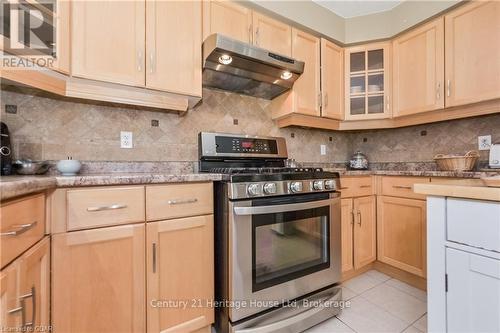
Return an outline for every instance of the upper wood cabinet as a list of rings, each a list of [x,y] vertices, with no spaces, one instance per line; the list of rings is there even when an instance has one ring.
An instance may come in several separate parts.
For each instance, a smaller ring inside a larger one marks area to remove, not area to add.
[[[354,226],[354,268],[358,269],[376,260],[377,252],[376,253],[377,246],[376,227],[377,223],[376,218],[376,203],[375,196],[368,196],[366,197],[355,198],[353,202]]]
[[[345,199],[341,199],[341,233],[342,255],[342,272],[346,272],[351,270],[354,268],[353,253],[354,249],[353,242],[353,230],[354,222],[353,199],[349,198]]]
[[[292,41],[291,26],[261,14],[257,12],[253,12],[253,29],[254,33],[253,40],[254,45],[285,56],[291,56],[292,50]]]
[[[321,116],[335,119],[344,120],[344,93],[343,84],[344,80],[343,49],[333,43],[321,38],[321,90],[322,94],[321,111]]]
[[[378,260],[421,277],[426,277],[426,202],[422,200],[382,196],[378,196],[377,223],[378,249]]]
[[[145,38],[145,1],[72,1],[71,19],[72,31],[71,37],[72,43],[72,75],[78,77],[135,86],[145,86],[145,80],[144,64],[145,58],[144,52]]]
[[[165,332],[191,332],[199,330],[212,324],[214,320],[214,309],[207,304],[214,299],[214,270],[213,215],[200,216],[147,223],[147,274],[148,332],[154,333]],[[162,300],[184,300],[188,301],[187,307],[160,307],[154,302]]]
[[[445,48],[446,106],[454,106],[472,103],[500,97],[500,1],[473,1],[445,15]]]
[[[391,115],[390,100],[391,92],[391,77],[390,56],[391,44],[388,42],[363,45],[348,48],[344,50],[345,60],[345,120],[359,120],[389,118]]]
[[[55,332],[145,332],[146,328],[145,277],[145,227],[144,223],[140,224],[111,227],[52,235],[52,324]]]
[[[247,43],[252,43],[253,30],[252,29],[252,10],[239,5],[232,1],[216,0],[207,0],[203,2],[203,39],[214,33],[218,33]]]
[[[146,54],[147,60],[146,87],[159,90],[201,97],[202,93],[202,47],[202,1],[165,1],[155,0],[146,2]]]
[[[441,17],[397,38],[393,42],[393,108],[393,117],[404,116],[444,108],[444,18]]]

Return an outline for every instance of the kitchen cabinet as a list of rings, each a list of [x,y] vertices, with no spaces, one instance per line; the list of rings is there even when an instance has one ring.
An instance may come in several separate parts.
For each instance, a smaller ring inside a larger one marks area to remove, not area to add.
[[[252,43],[253,32],[252,25],[252,10],[242,6],[232,1],[211,0],[207,1],[203,1],[203,39],[206,39],[210,34],[219,33],[228,37],[248,43]]]
[[[378,260],[421,277],[426,277],[426,202],[423,200],[411,199],[398,197],[378,196],[377,219],[378,255]]]
[[[446,107],[468,104],[493,99],[500,98],[500,1],[473,1],[445,15],[445,57]]]
[[[304,72],[295,82],[292,89],[288,92],[274,99],[271,103],[272,118],[277,119],[293,113],[315,116],[320,116],[321,112],[320,69],[320,39],[314,36],[292,27],[292,58],[305,62]]]
[[[88,1],[72,1],[71,31],[72,75],[76,77],[134,86],[145,87],[145,57],[144,53],[145,39],[145,1],[108,1],[104,2]]]
[[[343,49],[333,43],[322,38],[321,41],[321,91],[322,95],[321,108],[321,116],[323,117],[342,120],[344,119],[344,113],[343,74],[344,69],[343,64]]]
[[[213,301],[214,270],[213,215],[198,216],[147,223],[147,302],[150,306],[148,308],[147,321],[148,332],[192,332],[211,325],[214,319],[214,309],[207,303]],[[188,302],[185,309],[181,307],[157,307],[155,302],[163,300],[184,300]]]
[[[146,2],[146,55],[147,59],[146,74],[146,87],[176,93],[202,97],[202,71],[201,67],[202,61],[202,1],[165,1],[155,0]]]
[[[0,272],[0,290],[2,302],[2,307],[0,311],[0,323],[1,327],[16,330],[32,330],[36,327],[48,327],[50,322],[49,314],[50,282],[50,239],[47,237],[36,244],[8,266]]]
[[[393,76],[393,117],[398,117],[440,109],[444,107],[444,18],[440,17],[395,39],[392,45],[393,57],[393,66],[392,70]]]
[[[363,197],[353,199],[354,231],[354,268],[358,269],[371,263],[376,260],[376,201],[375,196]]]
[[[292,38],[291,27],[284,23],[271,18],[254,11],[253,14],[253,44],[257,46],[282,55],[291,56],[292,50]]]
[[[145,277],[145,223],[127,225],[71,232],[53,235],[52,244],[52,323],[55,332],[144,332],[146,328]]]
[[[390,118],[391,77],[390,56],[391,45],[389,41],[385,43],[377,43],[358,46],[348,48],[344,50],[345,74],[345,120],[358,120]]]
[[[341,199],[341,232],[342,254],[342,272],[346,272],[352,270],[354,266],[353,252],[354,248],[353,244],[354,220],[353,199],[348,198],[346,199]]]

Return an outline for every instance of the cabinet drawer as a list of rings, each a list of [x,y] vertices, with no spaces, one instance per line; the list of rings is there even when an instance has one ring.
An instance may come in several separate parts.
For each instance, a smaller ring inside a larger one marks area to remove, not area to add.
[[[413,185],[417,183],[430,183],[430,177],[382,177],[381,187],[382,195],[389,196],[419,199],[426,200],[426,195],[418,194],[413,191]]]
[[[447,240],[489,250],[500,252],[500,202],[473,200],[457,199],[447,198]]]
[[[1,266],[3,267],[38,241],[43,238],[45,230],[45,194],[41,194],[9,202],[1,205]]]
[[[152,186],[146,186],[146,195],[147,201],[146,206],[146,216],[148,221],[153,220],[158,220],[199,215],[212,214],[213,210],[213,188],[212,183],[187,183],[183,184],[175,184]]]
[[[372,176],[366,176],[364,177],[341,177],[340,180],[341,187],[340,185],[341,196],[342,198],[353,197],[368,196],[374,194],[374,184]]]
[[[144,187],[141,186],[137,187],[128,187],[98,188],[71,190],[67,190],[67,205],[68,209],[67,216],[67,231],[75,230],[86,229],[97,227],[123,224],[144,221],[145,217],[145,208]]]

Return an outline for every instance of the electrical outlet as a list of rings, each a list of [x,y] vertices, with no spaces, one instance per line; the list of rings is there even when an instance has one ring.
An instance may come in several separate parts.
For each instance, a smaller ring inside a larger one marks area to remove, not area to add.
[[[133,148],[133,133],[131,132],[125,131],[121,131],[120,134],[120,139],[121,139],[120,143],[120,147],[123,148]]]
[[[320,145],[320,154],[322,155],[326,155],[326,145]]]
[[[479,136],[478,139],[478,149],[481,150],[489,150],[491,146],[491,135],[488,135],[484,136]]]

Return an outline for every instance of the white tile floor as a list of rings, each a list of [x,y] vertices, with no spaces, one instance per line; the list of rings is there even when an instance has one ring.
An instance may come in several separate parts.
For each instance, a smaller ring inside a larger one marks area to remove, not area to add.
[[[327,320],[306,331],[308,333],[333,333],[337,332],[382,333],[402,332],[407,333],[427,333],[427,305],[425,292],[377,271],[373,270],[356,277],[343,283],[343,300],[350,300],[350,307],[344,309],[338,317]]]

